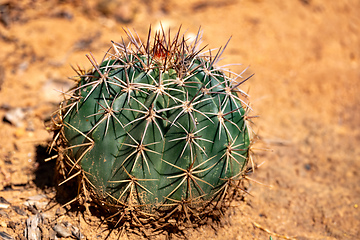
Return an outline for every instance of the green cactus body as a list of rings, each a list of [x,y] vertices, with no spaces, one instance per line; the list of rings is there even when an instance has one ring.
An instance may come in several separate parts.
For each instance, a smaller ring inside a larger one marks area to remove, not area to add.
[[[215,200],[220,201],[228,186],[229,181],[238,180],[244,176],[249,156],[250,139],[246,119],[247,105],[239,95],[238,83],[219,68],[215,67],[221,52],[214,57],[204,55],[195,50],[197,42],[190,46],[178,36],[171,42],[157,34],[153,45],[140,45],[137,39],[130,37],[132,48],[121,44],[113,43],[114,52],[99,65],[89,57],[94,69],[86,74],[81,74],[77,86],[68,93],[72,96],[65,101],[61,109],[62,131],[66,143],[65,154],[73,167],[67,170],[68,176],[81,172],[88,186],[102,202],[121,207],[136,208],[151,214],[161,210],[167,211],[173,209],[180,203],[185,203],[198,209]]]

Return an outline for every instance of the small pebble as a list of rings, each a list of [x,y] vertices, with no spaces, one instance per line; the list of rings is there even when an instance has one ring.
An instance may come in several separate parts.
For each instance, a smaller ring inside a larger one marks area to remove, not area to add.
[[[5,209],[10,207],[11,204],[4,198],[0,196],[0,208],[5,208]]]
[[[18,214],[23,216],[27,216],[27,215],[26,211],[22,208],[21,208],[18,206],[13,206],[13,210]]]
[[[15,238],[14,238],[10,235],[7,233],[3,231],[0,231],[0,238],[3,240],[15,240]]]
[[[38,195],[34,195],[27,198],[27,200],[32,201],[38,201],[44,198],[46,198],[48,197],[44,194],[36,194]],[[30,154],[31,156],[31,153],[27,154],[29,155]]]
[[[72,235],[71,231],[62,224],[61,223],[57,223],[53,228],[53,229],[57,234],[58,236],[63,237],[70,237]]]
[[[41,240],[41,231],[39,227],[42,221],[42,217],[41,214],[37,214],[29,217],[26,221],[26,225],[25,238],[26,236],[28,240]]]
[[[64,223],[64,224],[66,227],[71,229],[71,232],[73,236],[74,237],[80,240],[81,239],[85,237],[83,236],[78,228],[67,222]]]
[[[16,108],[12,108],[6,112],[4,116],[3,121],[8,122],[13,125],[19,128],[23,127],[24,124],[23,121],[25,118],[25,112],[22,108],[18,107]]]

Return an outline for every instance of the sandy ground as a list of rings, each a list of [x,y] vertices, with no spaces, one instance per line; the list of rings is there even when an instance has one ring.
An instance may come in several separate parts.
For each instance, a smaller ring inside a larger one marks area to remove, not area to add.
[[[335,1],[313,0],[270,1],[258,0],[210,0],[204,1],[190,0],[185,3],[180,1],[90,0],[48,0],[22,1],[0,0],[0,239],[22,239],[28,222],[42,212],[41,233],[44,239],[55,239],[54,226],[78,229],[86,239],[104,239],[107,233],[98,228],[99,219],[67,211],[51,199],[56,195],[52,181],[54,162],[45,163],[47,143],[51,138],[44,125],[61,100],[61,94],[55,90],[67,90],[73,83],[66,78],[75,75],[69,64],[88,68],[90,64],[84,55],[91,51],[97,59],[101,58],[110,45],[110,40],[119,41],[125,36],[122,27],[135,28],[139,35],[145,37],[150,24],[156,29],[160,23],[166,28],[177,30],[180,25],[189,35],[196,34],[199,27],[203,30],[203,42],[211,48],[222,46],[232,37],[221,64],[240,63],[244,65],[231,65],[231,71],[240,72],[249,65],[248,74],[255,73],[254,77],[242,88],[250,93],[254,116],[258,116],[253,127],[259,136],[255,149],[255,161],[262,166],[249,176],[262,184],[251,182],[250,193],[243,202],[234,202],[218,225],[212,225],[186,231],[187,239],[300,239],[360,239],[360,127],[360,1],[351,0]],[[130,234],[123,238],[139,239]],[[154,239],[165,239],[164,235]]]

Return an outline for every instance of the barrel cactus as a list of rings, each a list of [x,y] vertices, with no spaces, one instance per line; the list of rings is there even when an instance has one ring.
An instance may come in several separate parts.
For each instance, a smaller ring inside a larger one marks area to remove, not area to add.
[[[128,44],[112,42],[112,47],[99,64],[91,54],[87,56],[93,68],[89,71],[77,70],[78,76],[75,87],[64,93],[66,97],[54,117],[56,128],[52,145],[59,152],[57,160],[59,177],[63,178],[60,184],[76,181],[78,188],[78,195],[76,199],[84,199],[87,203],[92,202],[106,213],[106,219],[120,226],[127,222],[134,226],[150,226],[160,228],[170,225],[197,224],[216,209],[221,209],[231,190],[240,188],[248,167],[251,139],[248,124],[248,113],[247,94],[238,88],[246,80],[240,75],[216,66],[224,49],[220,48],[216,54],[199,49],[201,33],[190,42],[178,31],[170,41],[169,33],[157,32],[153,38],[150,30],[146,41],[142,42],[138,36],[126,31],[128,38]]]

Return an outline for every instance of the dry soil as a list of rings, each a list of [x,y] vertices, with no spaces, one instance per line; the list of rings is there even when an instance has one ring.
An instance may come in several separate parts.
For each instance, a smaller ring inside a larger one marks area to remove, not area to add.
[[[140,36],[145,37],[150,23],[155,30],[161,24],[176,31],[182,23],[182,28],[190,36],[197,33],[199,26],[203,31],[203,42],[210,48],[222,47],[232,35],[221,64],[242,63],[230,66],[232,71],[239,72],[248,67],[247,74],[255,73],[254,77],[242,87],[250,93],[254,119],[253,127],[259,137],[254,148],[255,160],[260,166],[250,177],[255,180],[251,182],[250,193],[243,202],[234,202],[222,219],[221,224],[186,230],[186,238],[191,239],[303,239],[360,239],[360,75],[360,2],[355,0],[330,1],[320,0],[191,0],[185,1],[163,0],[148,1],[144,0],[78,0],[74,1],[66,0],[0,0],[0,234],[3,239],[23,239],[26,221],[42,212],[41,235],[46,239],[54,238],[53,226],[68,223],[80,230],[86,239],[104,239],[107,233],[98,228],[99,219],[79,214],[67,211],[54,201],[53,162],[45,163],[47,143],[52,137],[44,125],[63,97],[56,90],[66,90],[74,84],[66,78],[75,74],[69,65],[91,67],[85,55],[90,52],[100,60],[110,45],[110,40],[119,41],[126,36],[122,28],[135,29]],[[139,239],[136,235],[125,234],[123,239]],[[162,234],[154,239],[166,239]]]

